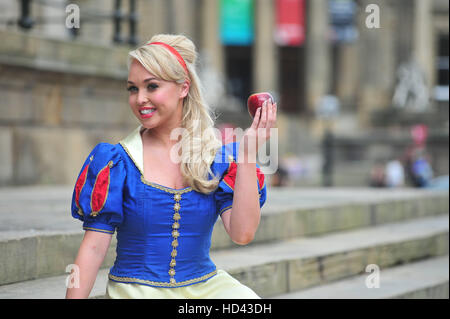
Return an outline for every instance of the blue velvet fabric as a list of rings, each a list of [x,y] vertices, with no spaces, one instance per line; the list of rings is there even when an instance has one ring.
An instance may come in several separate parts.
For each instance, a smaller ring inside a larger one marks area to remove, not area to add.
[[[85,182],[79,196],[79,205],[76,205],[74,188],[72,203],[72,216],[83,221],[83,229],[113,234],[117,231],[117,256],[109,275],[110,280],[121,282],[142,284],[157,287],[178,287],[192,284],[206,280],[215,275],[216,267],[209,255],[213,227],[221,213],[232,206],[233,190],[223,179],[230,166],[230,154],[236,161],[239,143],[230,143],[221,147],[217,153],[214,161],[211,165],[211,170],[220,180],[218,188],[209,194],[203,194],[190,188],[174,189],[146,181],[123,144],[100,143],[89,154],[80,171],[79,178],[87,164],[89,165]],[[99,171],[111,162],[109,186],[105,203],[97,216],[91,216],[91,200],[93,188]],[[175,203],[179,204],[179,234],[175,257],[171,256],[173,252],[173,231],[175,208]],[[256,180],[258,186],[261,208],[266,200],[266,183],[262,188]],[[171,267],[176,272],[173,276],[168,273]],[[176,259],[176,265],[172,267],[170,265],[172,259]]]

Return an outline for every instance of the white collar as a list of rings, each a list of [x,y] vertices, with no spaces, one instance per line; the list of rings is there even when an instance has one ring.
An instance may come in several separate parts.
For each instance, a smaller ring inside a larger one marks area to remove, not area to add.
[[[145,129],[141,124],[129,135],[125,138],[118,142],[123,146],[125,150],[141,173],[142,176],[144,171],[143,166],[143,143],[141,133]]]

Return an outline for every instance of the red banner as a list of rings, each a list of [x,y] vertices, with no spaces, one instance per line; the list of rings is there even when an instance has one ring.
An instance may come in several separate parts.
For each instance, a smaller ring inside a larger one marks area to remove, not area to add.
[[[305,0],[276,0],[276,25],[275,40],[277,44],[284,46],[301,46],[305,40]]]

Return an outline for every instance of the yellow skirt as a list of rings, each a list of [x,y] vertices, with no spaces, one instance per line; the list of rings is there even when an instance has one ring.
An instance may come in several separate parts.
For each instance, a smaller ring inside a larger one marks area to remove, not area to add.
[[[120,283],[109,280],[107,286],[106,297],[112,299],[260,299],[260,297],[250,288],[242,284],[237,280],[231,276],[225,271],[219,269],[216,275],[206,281],[182,287],[172,288],[165,288],[153,287],[139,284],[129,283]]]

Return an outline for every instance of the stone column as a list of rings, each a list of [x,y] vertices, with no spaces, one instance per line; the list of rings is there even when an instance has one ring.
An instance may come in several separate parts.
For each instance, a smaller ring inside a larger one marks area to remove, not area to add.
[[[361,126],[366,126],[370,124],[371,114],[375,111],[385,108],[390,107],[392,103],[392,96],[395,88],[396,60],[395,40],[396,34],[396,24],[402,22],[397,20],[392,2],[388,0],[362,0],[358,18],[360,37],[358,43],[359,55],[357,63],[359,70],[359,80],[357,102],[359,122]],[[370,4],[375,4],[379,6],[380,10],[380,28],[368,28],[366,25],[367,14],[364,9]]]
[[[339,73],[337,79],[337,91],[336,93],[339,98],[341,103],[341,107],[346,108],[347,111],[349,111],[351,106],[352,113],[355,109],[356,111],[355,102],[356,90],[358,78],[358,68],[355,62],[358,58],[358,54],[357,47],[354,43],[344,44],[339,47],[339,54],[337,62],[339,67],[337,68]]]
[[[6,20],[6,19],[10,20],[13,24],[14,25],[4,23],[0,24],[0,28],[1,30],[5,30],[17,32],[19,30],[21,30],[16,21],[20,18],[21,14],[21,10],[20,1],[0,1],[0,18]]]
[[[153,35],[163,33],[168,33],[168,8],[166,0],[142,0],[138,2],[139,25],[139,33],[140,42],[143,43],[149,40]]]
[[[421,68],[425,75],[426,79],[426,83],[429,89],[433,87],[435,82],[434,75],[433,32],[432,33],[433,14],[432,10],[433,4],[433,0],[415,0],[414,5],[414,43],[413,41],[414,58]]]
[[[278,93],[277,54],[277,48],[274,41],[273,31],[275,28],[275,1],[271,0],[260,0],[255,2],[255,41],[253,53],[253,92],[270,91],[276,93]]]
[[[88,19],[88,15],[94,13],[102,12],[103,13],[112,14],[114,10],[113,6],[109,0],[73,0],[71,1],[66,1],[66,4],[74,4],[79,6],[80,12],[80,25],[79,34],[77,38],[78,39],[83,42],[87,42],[92,44],[109,45],[113,44],[113,38],[112,18],[100,18],[99,22],[92,18]],[[122,23],[122,35],[126,40],[127,34],[127,28],[126,23]],[[62,6],[58,15],[66,15],[64,6]],[[128,7],[123,4],[122,9],[123,12],[128,12]],[[68,38],[68,30],[64,26],[64,30]],[[44,12],[48,10],[46,5],[44,11]],[[62,24],[63,26],[65,22],[65,17]],[[83,19],[87,19],[90,21],[87,21]],[[53,15],[50,12],[49,15]],[[50,29],[52,29],[50,24]]]
[[[193,21],[195,13],[200,8],[195,7],[195,0],[172,0],[172,8],[173,16],[171,13],[170,15],[173,19],[174,29],[174,33],[179,34],[183,34],[192,39],[194,35],[194,25]]]
[[[220,41],[219,29],[220,27],[220,17],[219,13],[220,7],[220,0],[203,0],[200,5],[202,12],[201,14],[202,18],[202,24],[201,45],[199,45],[201,53],[207,56],[207,60],[210,61],[211,65],[217,73],[224,75],[225,66],[224,65],[224,56],[223,47]]]
[[[328,0],[309,0],[307,4],[307,31],[306,54],[306,74],[308,86],[307,89],[307,98],[308,108],[313,111],[320,97],[329,92],[330,88],[330,77],[331,59],[330,44],[328,39],[329,25]]]
[[[35,24],[34,28],[36,32],[44,36],[49,38],[60,39],[64,40],[69,38],[68,30],[65,26],[66,15],[64,2],[60,2],[57,6],[50,6],[43,4],[32,5],[32,15],[35,20],[37,16],[45,23],[39,24]],[[37,9],[34,13],[33,9]]]
[[[329,13],[327,0],[309,0],[307,3],[306,28],[307,35],[306,36],[306,101],[309,111],[314,112],[322,95],[328,94],[330,90],[331,80],[330,71],[331,73],[331,50],[328,37],[329,27]],[[320,135],[323,129],[320,122],[313,122],[313,132]]]
[[[2,152],[0,152],[0,163],[3,163],[0,166],[0,186],[6,185],[12,181],[13,175],[13,129],[8,126],[0,126],[0,144],[2,148]]]

